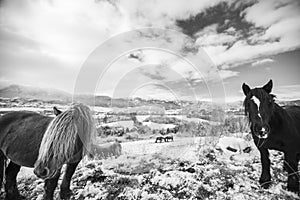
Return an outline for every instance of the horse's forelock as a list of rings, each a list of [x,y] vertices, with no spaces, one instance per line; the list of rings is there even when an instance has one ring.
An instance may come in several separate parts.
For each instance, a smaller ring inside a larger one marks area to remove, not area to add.
[[[83,154],[86,154],[90,150],[90,146],[93,137],[95,133],[95,126],[93,118],[90,109],[86,106],[82,104],[73,104],[68,110],[55,117],[49,125],[43,137],[39,151],[39,155],[37,161],[41,163],[47,163],[51,158],[55,163],[56,165],[61,166],[66,162],[72,158],[75,153],[76,141],[80,138],[83,145]]]

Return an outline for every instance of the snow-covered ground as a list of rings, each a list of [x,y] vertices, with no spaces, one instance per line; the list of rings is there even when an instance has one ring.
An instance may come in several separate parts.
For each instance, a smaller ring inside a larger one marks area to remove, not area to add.
[[[117,158],[111,158],[104,160],[84,160],[77,169],[72,180],[73,199],[85,199],[89,200],[100,199],[141,199],[145,200],[156,199],[230,199],[239,200],[248,199],[263,200],[296,199],[297,197],[292,193],[285,191],[287,175],[283,170],[282,154],[275,151],[271,151],[272,169],[272,179],[273,183],[270,189],[264,189],[260,188],[258,181],[261,169],[259,155],[254,146],[252,141],[248,142],[240,138],[178,138],[174,137],[174,142],[162,143],[154,143],[154,139],[139,141],[122,143],[123,154]],[[21,193],[29,199],[40,199],[43,191],[43,182],[32,175],[28,169],[22,169],[18,180]],[[237,151],[227,151],[229,145],[232,149],[237,149]],[[242,151],[249,146],[251,150],[246,152]],[[58,188],[55,194],[58,195]]]
[[[141,123],[145,126],[147,126],[152,129],[159,129],[159,130],[163,129],[167,129],[167,128],[172,129],[177,125],[173,124],[162,124],[149,121],[150,122],[143,122]]]
[[[104,126],[115,127],[122,127],[126,129],[127,128],[131,129],[135,127],[134,124],[134,122],[132,121],[118,121],[116,122],[104,123],[99,126],[106,127]]]
[[[204,119],[198,118],[190,118],[185,115],[166,115],[166,117],[174,117],[180,120],[184,120],[185,121],[198,123],[202,122],[207,123],[214,123],[212,122]]]

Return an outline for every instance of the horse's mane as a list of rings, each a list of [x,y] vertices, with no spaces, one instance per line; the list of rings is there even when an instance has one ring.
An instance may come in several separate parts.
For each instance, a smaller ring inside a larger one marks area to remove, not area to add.
[[[90,149],[93,137],[95,136],[95,125],[94,120],[92,116],[91,110],[86,106],[82,104],[73,104],[70,108],[53,119],[49,125],[43,137],[39,151],[39,155],[37,160],[40,162],[46,162],[51,159],[55,160],[56,164],[62,165],[73,157],[76,152],[76,143],[79,138],[83,145],[82,156],[84,156]]]

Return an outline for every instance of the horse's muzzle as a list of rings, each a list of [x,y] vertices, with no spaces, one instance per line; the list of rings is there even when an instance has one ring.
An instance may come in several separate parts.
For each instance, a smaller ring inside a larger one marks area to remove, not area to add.
[[[268,138],[270,131],[270,129],[268,125],[266,125],[262,126],[259,130],[256,126],[255,132],[255,135],[260,138],[263,139],[264,139]]]
[[[38,177],[44,179],[45,179],[49,176],[50,172],[50,171],[47,167],[43,168],[37,168],[37,166],[34,170],[34,174]]]

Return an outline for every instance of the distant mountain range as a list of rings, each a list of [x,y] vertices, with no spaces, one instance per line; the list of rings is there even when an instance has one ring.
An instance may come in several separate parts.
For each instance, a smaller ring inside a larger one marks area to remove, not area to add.
[[[189,108],[193,110],[196,109],[211,108],[211,102],[200,102],[194,103],[187,101],[183,101],[179,102],[173,101],[159,100],[155,99],[147,100],[140,98],[129,99],[119,98],[112,98],[108,96],[79,95],[73,96],[69,93],[60,90],[54,89],[44,88],[40,88],[28,86],[16,85],[11,85],[4,88],[0,89],[0,97],[9,98],[15,98],[17,97],[25,99],[34,100],[39,100],[47,102],[53,102],[63,104],[67,104],[72,102],[74,97],[74,101],[81,102],[89,105],[93,105],[105,107],[125,107],[148,106],[156,106],[163,107],[168,110],[169,109],[178,109],[183,107],[189,110]],[[292,101],[279,101],[279,105],[300,105],[300,100],[294,100]],[[240,102],[236,102],[234,103],[229,103],[226,107],[236,108],[241,107],[242,103]]]
[[[16,98],[16,97],[28,99],[37,99],[45,101],[58,100],[65,102],[69,102],[72,98],[70,94],[66,92],[60,90],[45,88],[32,87],[28,86],[14,85],[10,85],[10,86],[0,89],[0,95],[1,97],[10,98]]]
[[[0,97],[9,98],[20,98],[32,100],[39,100],[48,102],[52,102],[66,104],[72,102],[73,100],[79,102],[85,103],[89,105],[93,105],[107,107],[125,107],[146,106],[144,105],[150,106],[159,105],[160,107],[163,106],[167,109],[176,109],[181,107],[177,102],[172,101],[158,100],[147,100],[140,98],[129,99],[117,98],[112,98],[108,96],[103,96],[83,95],[85,94],[73,96],[69,93],[60,90],[54,89],[44,88],[40,88],[28,86],[15,85],[11,85],[4,88],[0,89]]]

